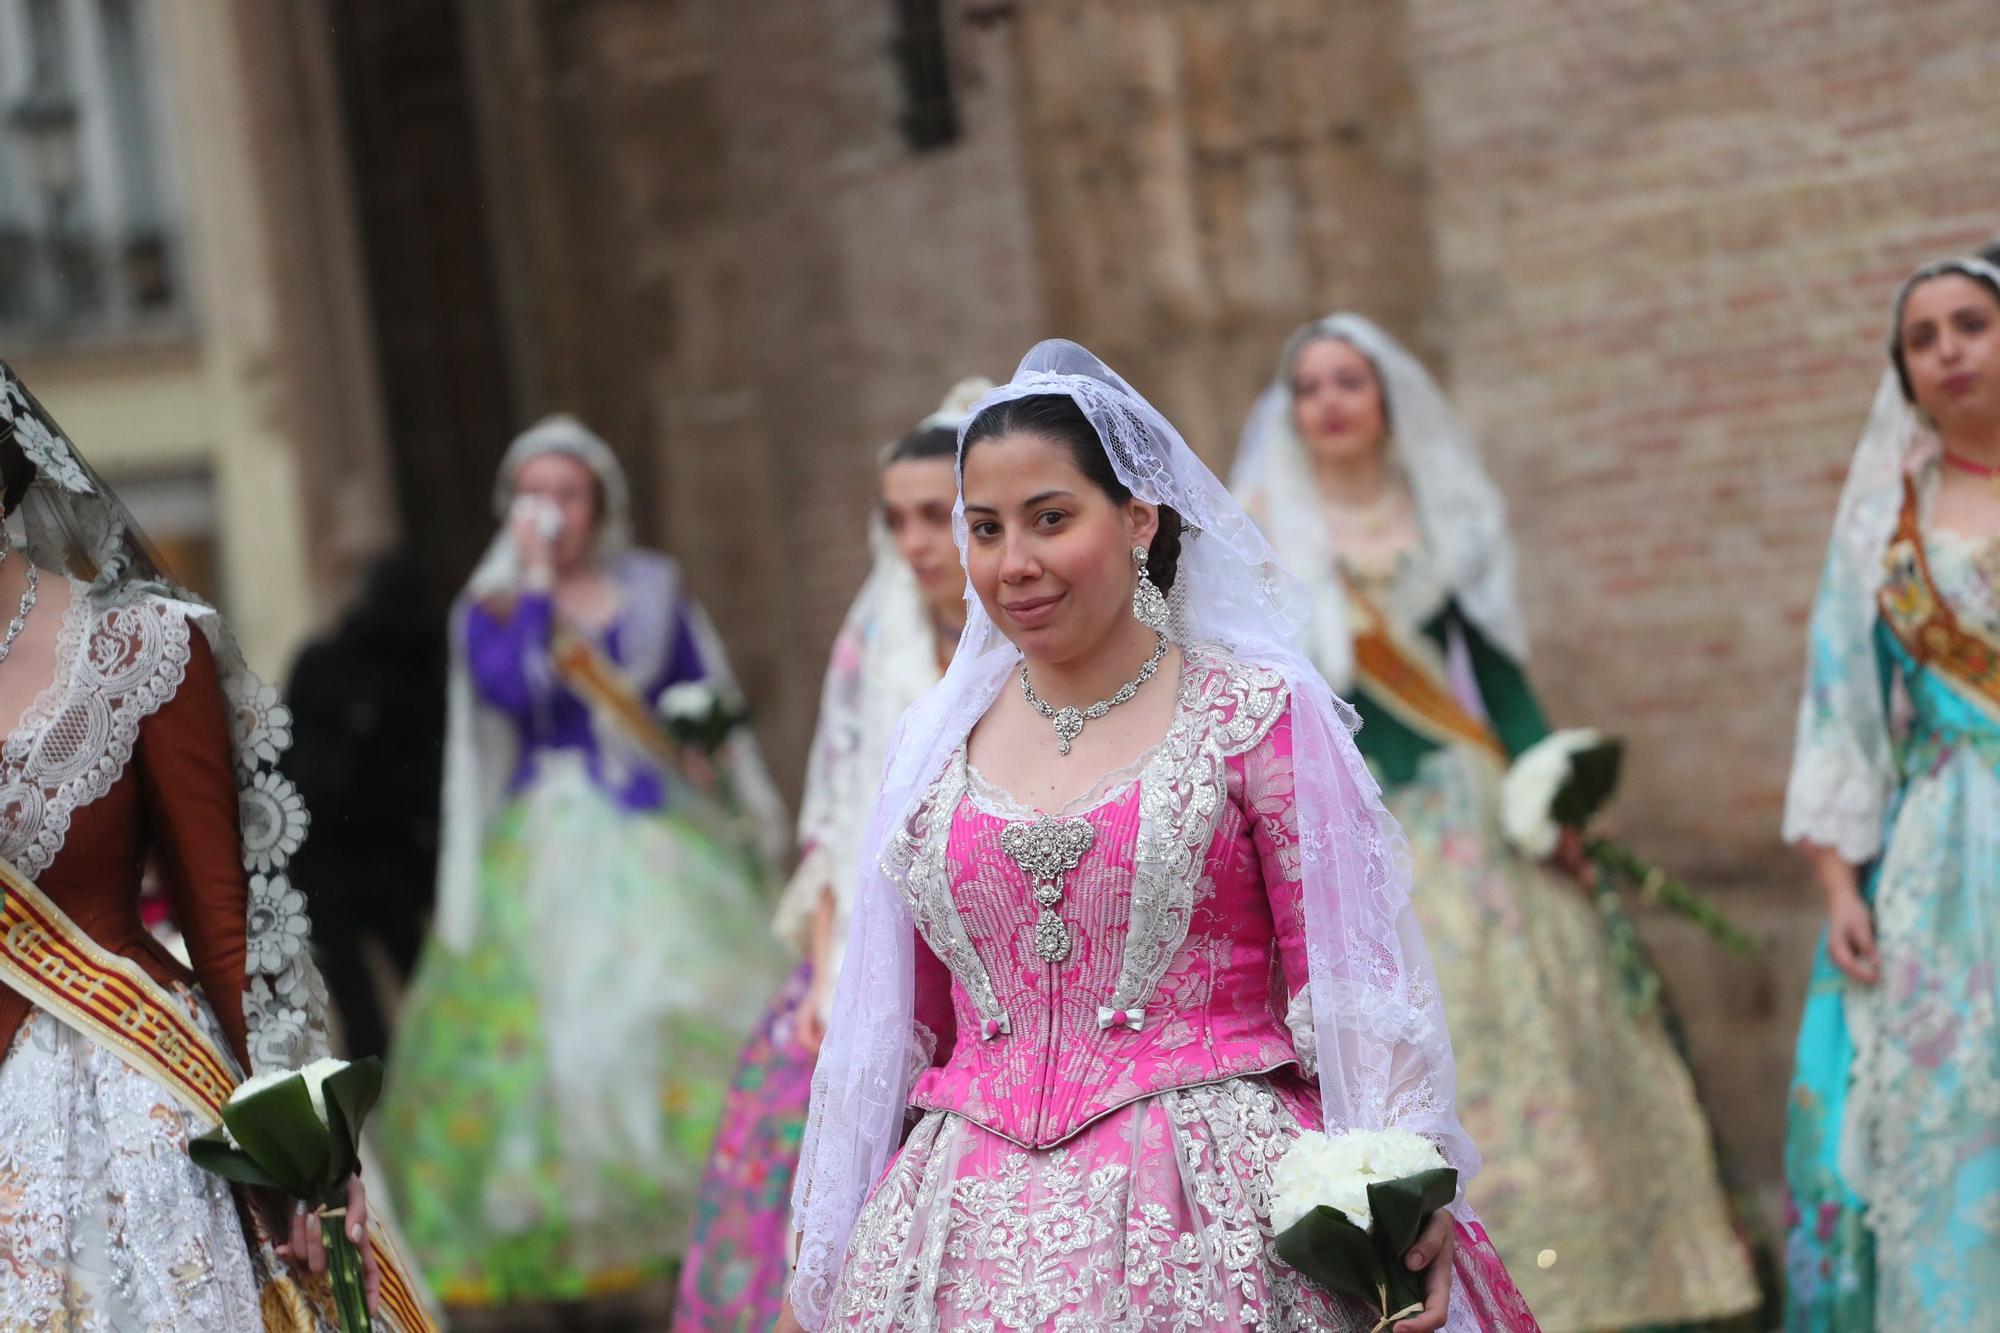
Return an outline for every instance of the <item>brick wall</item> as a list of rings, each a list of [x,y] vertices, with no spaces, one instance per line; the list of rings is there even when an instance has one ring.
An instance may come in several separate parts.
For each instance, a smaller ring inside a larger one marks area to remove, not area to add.
[[[1646,1],[1410,0],[1407,59],[1419,82],[1440,299],[1430,319],[1452,385],[1513,505],[1536,655],[1534,675],[1557,721],[1611,726],[1630,738],[1632,764],[1618,819],[1634,841],[1714,888],[1772,935],[1763,965],[1728,963],[1677,931],[1659,937],[1687,1001],[1701,1065],[1724,1107],[1723,1130],[1760,1172],[1774,1175],[1792,1028],[1817,915],[1817,898],[1777,834],[1804,649],[1803,627],[1843,473],[1881,372],[1887,300],[1915,261],[1964,249],[2000,230],[2000,176],[1989,167],[2000,110],[2000,6],[1967,0],[1913,6],[1890,0]]]

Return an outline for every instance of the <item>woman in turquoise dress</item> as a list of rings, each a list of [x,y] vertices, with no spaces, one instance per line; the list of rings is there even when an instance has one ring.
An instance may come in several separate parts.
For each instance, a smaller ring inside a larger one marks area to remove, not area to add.
[[[1810,856],[1830,914],[1808,995],[1790,1098],[1786,1169],[1791,1202],[1786,1328],[1816,1332],[2000,1328],[2000,771],[2000,269],[1986,259],[1962,257],[1922,267],[1897,293],[1887,372],[1846,483],[1811,624],[1808,675],[1783,828]]]
[[[741,729],[710,758],[683,753],[658,717],[672,691],[735,692],[717,636],[666,557],[630,545],[625,478],[605,443],[568,418],[550,418],[518,438],[503,462],[495,505],[506,524],[455,610],[437,926],[403,1011],[377,1127],[382,1155],[409,1238],[442,1300],[459,1307],[581,1300],[668,1278],[680,1251],[735,1057],[781,972],[764,890],[786,830],[751,740]]]

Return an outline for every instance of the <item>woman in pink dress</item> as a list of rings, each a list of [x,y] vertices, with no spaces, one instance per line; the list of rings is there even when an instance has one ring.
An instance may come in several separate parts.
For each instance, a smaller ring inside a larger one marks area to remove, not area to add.
[[[801,1244],[786,1327],[1023,1330],[1370,1330],[1377,1317],[1319,1290],[1275,1255],[1271,1170],[1303,1130],[1407,1128],[1430,1136],[1467,1178],[1478,1158],[1455,1118],[1450,1048],[1434,980],[1408,904],[1407,853],[1349,736],[1351,715],[1294,647],[1305,599],[1247,518],[1161,415],[1080,346],[1041,343],[961,431],[958,532],[976,600],[948,675],[905,716],[872,823],[843,971],[819,1067],[794,1202]],[[1462,1198],[1421,1236],[1408,1261],[1428,1274],[1426,1308],[1397,1331],[1534,1329],[1533,1320]]]

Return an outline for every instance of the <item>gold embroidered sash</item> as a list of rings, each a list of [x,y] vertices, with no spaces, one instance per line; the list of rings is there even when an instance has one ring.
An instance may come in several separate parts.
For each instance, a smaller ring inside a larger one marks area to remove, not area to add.
[[[633,742],[659,763],[677,768],[682,760],[681,747],[668,733],[621,670],[591,640],[559,624],[553,633],[551,657],[558,676],[597,713],[617,723]]]
[[[1392,633],[1386,618],[1350,575],[1342,573],[1352,618],[1352,636],[1357,682],[1403,724],[1439,745],[1469,745],[1486,753],[1503,768],[1509,763],[1508,753],[1490,726],[1470,713],[1459,701],[1447,680],[1443,666],[1401,641]]]
[[[0,858],[0,980],[58,1020],[120,1056],[132,1068],[160,1085],[189,1111],[205,1131],[221,1123],[221,1108],[238,1083],[230,1061],[175,997],[135,963],[108,951],[91,939],[12,864]],[[391,1333],[434,1333],[434,1328],[390,1236],[371,1222],[371,1241],[382,1275],[379,1322]],[[273,1328],[298,1327],[296,1303],[266,1297],[267,1320]]]
[[[1963,625],[1936,586],[1921,533],[1918,494],[1914,478],[1904,478],[1904,500],[1896,533],[1884,554],[1887,575],[1877,600],[1881,614],[1910,654],[1986,713],[2000,718],[2000,640]]]

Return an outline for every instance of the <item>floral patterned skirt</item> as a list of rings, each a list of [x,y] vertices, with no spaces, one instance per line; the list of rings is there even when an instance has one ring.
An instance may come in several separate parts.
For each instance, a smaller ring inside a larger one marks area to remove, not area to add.
[[[680,1333],[767,1333],[778,1315],[791,1273],[791,1194],[810,1099],[814,1057],[797,1039],[795,1016],[808,991],[813,973],[810,962],[803,962],[780,989],[740,1057],[696,1205],[694,1222],[675,1301],[673,1329]]]
[[[1389,793],[1386,804],[1405,829],[1411,850],[1414,906],[1435,964],[1452,1033],[1460,1116],[1487,1163],[1468,1191],[1544,1326],[1556,1333],[1662,1326],[1707,1327],[1754,1312],[1762,1301],[1748,1247],[1738,1229],[1693,1080],[1658,1011],[1641,1015],[1629,1005],[1597,907],[1576,883],[1507,849],[1497,827],[1497,801],[1487,761],[1448,749],[1426,758],[1417,778]],[[1551,1268],[1536,1263],[1543,1250],[1554,1252]]]
[[[2000,996],[2000,773],[1995,748],[1945,744],[1940,737],[1926,756],[1893,805],[1884,853],[1869,880],[1881,960],[1880,985],[1850,985],[1828,960],[1822,943],[1804,1013],[1790,1103],[1786,1164],[1792,1214],[1788,1240],[1786,1329],[1804,1333],[1871,1333],[1875,1330],[2000,1328]]]
[[[1301,1082],[1281,1076],[1243,1078],[1165,1092],[1117,1109],[1053,1149],[1029,1150],[953,1113],[932,1110],[919,1122],[859,1216],[833,1303],[834,1328],[878,1330],[1033,1330],[1122,1333],[1256,1329],[1277,1333],[1371,1329],[1376,1317],[1327,1295],[1277,1258],[1270,1226],[1270,1172],[1306,1124],[1319,1121],[1315,1099]],[[1536,1326],[1482,1231],[1460,1227],[1451,1330],[1533,1330]]]
[[[168,1092],[113,1053],[39,1009],[27,1018],[0,1068],[0,1330],[58,1330],[62,1333],[171,1333],[264,1328],[260,1299],[262,1265],[248,1242],[234,1196],[225,1182],[193,1165],[186,1145],[202,1129]],[[219,1047],[224,1041],[205,1003],[189,1003]]]
[[[482,1306],[590,1298],[670,1277],[680,1250],[735,1058],[782,973],[779,949],[768,929],[769,910],[743,856],[689,821],[664,813],[628,813],[573,770],[545,779],[497,816],[484,849],[476,929],[464,952],[433,941],[419,967],[392,1050],[382,1107],[372,1123],[405,1234],[439,1298],[449,1305]]]

